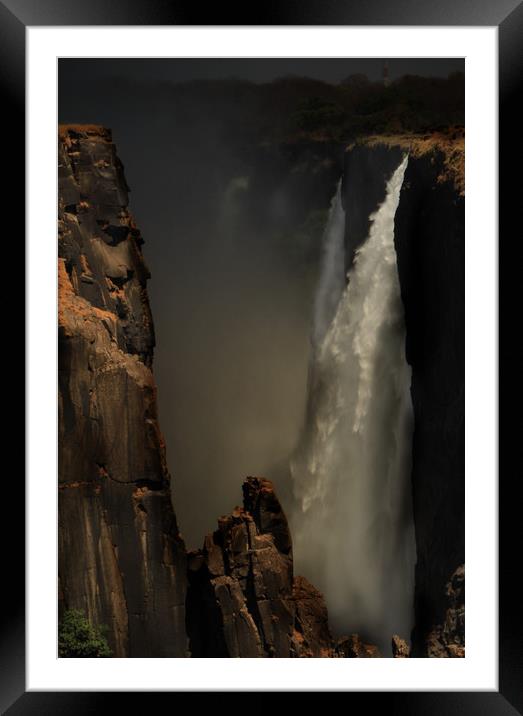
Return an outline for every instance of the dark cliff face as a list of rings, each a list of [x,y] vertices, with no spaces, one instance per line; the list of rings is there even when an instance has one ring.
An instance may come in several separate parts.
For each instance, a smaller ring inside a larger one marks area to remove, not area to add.
[[[390,139],[375,140],[355,146],[346,153],[344,196],[347,213],[347,265],[352,262],[354,250],[365,238],[368,227],[364,220],[384,199],[386,183],[405,151],[409,151],[409,159],[395,219],[395,242],[401,291],[404,305],[407,337],[406,356],[412,368],[411,391],[415,421],[413,444],[412,487],[417,553],[414,603],[415,621],[411,656],[437,655],[431,645],[434,631],[445,634],[443,626],[448,617],[448,586],[455,571],[465,561],[464,548],[464,204],[462,166],[463,144],[449,141],[437,146],[425,140]],[[463,622],[462,618],[451,642],[461,644]],[[463,655],[458,649],[440,650],[438,655]],[[456,600],[463,602],[455,608],[464,612],[464,586]]]
[[[98,127],[61,127],[59,149],[59,572],[61,607],[81,609],[93,623],[107,625],[109,641],[115,656],[186,656],[185,614],[186,558],[172,506],[164,446],[158,423],[155,384],[151,369],[154,335],[146,288],[148,273],[141,252],[141,237],[127,208],[127,188],[109,131]]]
[[[411,392],[415,417],[413,444],[413,495],[417,550],[415,612],[415,628],[413,638],[413,657],[425,652],[428,631],[444,621],[446,609],[446,586],[457,567],[464,563],[464,484],[465,464],[464,423],[465,419],[464,376],[465,301],[464,294],[464,198],[450,177],[445,179],[442,154],[409,159],[395,222],[395,237],[399,273],[407,330],[406,358],[413,368]]]
[[[244,505],[218,521],[218,530],[205,538],[203,549],[189,555],[190,584],[187,602],[187,623],[192,657],[322,657],[335,655],[335,648],[328,627],[327,612],[322,595],[302,577],[293,577],[292,544],[287,521],[270,481],[260,478],[247,478],[243,486]]]

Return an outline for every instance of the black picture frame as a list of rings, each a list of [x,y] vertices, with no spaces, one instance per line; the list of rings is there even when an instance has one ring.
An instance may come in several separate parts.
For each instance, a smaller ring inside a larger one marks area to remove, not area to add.
[[[11,188],[6,211],[15,219],[16,232],[10,232],[9,244],[23,250],[16,264],[8,262],[6,271],[13,272],[26,258],[21,234],[25,212],[24,190],[25,170],[24,128],[25,120],[25,34],[26,26],[96,25],[426,25],[497,26],[499,38],[499,205],[499,329],[504,338],[499,355],[508,376],[499,385],[499,405],[512,416],[520,386],[521,350],[505,337],[514,334],[514,322],[509,333],[510,308],[518,305],[520,232],[516,222],[520,200],[520,182],[515,179],[521,164],[522,144],[519,129],[518,99],[521,95],[523,20],[523,5],[515,0],[472,0],[460,3],[455,0],[393,0],[353,0],[272,0],[239,9],[238,4],[211,4],[208,8],[196,3],[167,0],[121,0],[110,3],[105,0],[0,0],[0,82],[2,94],[3,168]],[[348,692],[341,694],[349,708],[383,709],[388,714],[419,714],[445,716],[472,714],[498,715],[523,714],[523,678],[522,599],[519,584],[521,557],[521,483],[517,469],[508,470],[508,464],[518,465],[520,436],[519,421],[511,417],[503,422],[504,433],[499,435],[500,540],[499,571],[499,692]],[[11,529],[4,531],[3,570],[3,621],[0,642],[0,709],[14,716],[21,714],[82,714],[122,705],[121,698],[133,698],[133,707],[150,706],[151,693],[25,692],[25,485],[16,459],[5,476]],[[230,708],[230,693],[197,693],[200,699],[212,698],[212,709]],[[265,692],[243,704],[251,710],[261,711],[271,693]],[[157,693],[153,696],[172,699],[173,693]],[[23,333],[17,340],[18,347],[24,343]],[[19,313],[14,322],[21,329]]]

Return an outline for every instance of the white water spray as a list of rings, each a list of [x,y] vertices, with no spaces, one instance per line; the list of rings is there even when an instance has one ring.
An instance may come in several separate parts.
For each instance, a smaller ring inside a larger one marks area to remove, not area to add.
[[[336,633],[358,632],[390,653],[390,639],[394,632],[409,640],[412,624],[415,551],[410,484],[412,421],[410,390],[411,372],[405,357],[405,329],[394,243],[394,219],[408,158],[406,156],[387,184],[385,199],[372,218],[368,239],[356,253],[347,287],[339,290],[339,271],[343,264],[343,231],[340,240],[341,206],[338,189],[325,238],[326,245],[315,310],[308,418],[303,441],[291,467],[297,507],[292,517],[296,573],[304,574],[325,594],[331,626]],[[332,299],[337,297],[337,308],[332,309]]]
[[[330,209],[324,236],[322,263],[318,287],[315,295],[312,343],[314,348],[320,346],[335,314],[339,300],[345,288],[345,252],[344,247],[345,213],[342,206],[341,195],[341,180],[340,178]]]

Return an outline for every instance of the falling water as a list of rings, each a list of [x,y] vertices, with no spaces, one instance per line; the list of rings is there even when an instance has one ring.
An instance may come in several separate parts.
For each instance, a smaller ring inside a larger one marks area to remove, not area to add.
[[[346,285],[345,278],[345,256],[344,245],[345,213],[342,206],[341,195],[341,178],[332,201],[324,234],[322,265],[314,306],[314,316],[312,341],[313,347],[320,346],[336,311],[337,305]]]
[[[410,396],[410,370],[405,357],[405,329],[394,242],[394,219],[408,158],[404,158],[387,184],[385,200],[371,217],[369,237],[357,252],[346,282],[339,291],[339,272],[344,263],[340,247],[343,209],[337,191],[325,237],[325,252],[316,305],[307,425],[301,445],[291,465],[296,506],[292,516],[296,572],[307,576],[326,596],[331,626],[337,634],[358,632],[390,653],[390,638],[394,632],[408,639],[411,631],[415,553],[410,486],[412,411]],[[333,298],[338,299],[333,311]]]

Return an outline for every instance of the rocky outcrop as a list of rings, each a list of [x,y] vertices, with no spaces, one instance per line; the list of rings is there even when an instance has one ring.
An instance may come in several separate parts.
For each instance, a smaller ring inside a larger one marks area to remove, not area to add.
[[[464,562],[464,139],[462,132],[421,136],[371,137],[350,147],[346,153],[343,187],[344,204],[347,210],[346,245],[347,266],[351,265],[355,251],[368,234],[369,217],[385,196],[385,184],[406,151],[410,154],[395,219],[395,242],[406,325],[406,357],[412,368],[411,392],[414,411],[412,486],[417,555],[415,582],[415,627],[413,635],[412,656],[426,656],[429,634],[445,621],[447,607],[446,584],[458,566]]]
[[[339,656],[337,648],[332,641],[328,624],[328,615],[323,594],[302,576],[295,576],[293,582],[293,598],[296,610],[295,627],[293,636],[297,657],[334,657]]]
[[[381,654],[376,646],[364,643],[358,634],[353,634],[338,641],[338,650],[341,656],[345,658],[380,658]]]
[[[406,641],[397,635],[393,635],[391,642],[393,658],[408,658],[410,655],[410,648]]]
[[[170,479],[157,415],[156,388],[152,371],[154,334],[146,287],[149,274],[141,252],[142,239],[128,208],[128,190],[109,130],[94,126],[61,126],[59,138],[59,215],[58,219],[59,331],[59,572],[61,609],[81,609],[92,623],[107,626],[109,642],[115,656],[186,656],[185,614],[186,556],[171,504]]]
[[[187,625],[192,657],[313,657],[334,656],[335,652],[328,626],[327,611],[321,594],[302,577],[293,578],[292,543],[287,521],[270,481],[251,477],[243,485],[243,505],[218,521],[218,529],[206,537],[202,549],[189,554],[189,588],[187,600]]]
[[[444,621],[429,633],[425,643],[426,655],[430,657],[444,657],[461,658],[465,656],[465,572],[464,565],[461,565],[454,573],[446,587],[445,593],[446,599]]]

